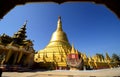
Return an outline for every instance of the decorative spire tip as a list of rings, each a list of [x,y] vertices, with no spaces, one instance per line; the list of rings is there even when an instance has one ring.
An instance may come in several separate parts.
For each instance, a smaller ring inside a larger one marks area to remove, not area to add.
[[[62,27],[61,16],[58,16],[57,28],[57,31],[62,31]]]
[[[61,16],[58,16],[58,19],[61,20]]]
[[[24,23],[24,25],[26,25],[28,21],[26,20]]]

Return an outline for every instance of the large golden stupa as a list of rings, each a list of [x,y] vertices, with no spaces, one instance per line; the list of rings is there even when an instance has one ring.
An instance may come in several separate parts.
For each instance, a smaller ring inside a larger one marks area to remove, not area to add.
[[[66,69],[68,68],[67,61],[67,55],[72,53],[73,46],[71,46],[68,40],[66,33],[63,31],[62,26],[61,17],[59,17],[58,20],[57,24],[57,28],[55,32],[53,33],[50,41],[48,45],[43,49],[38,51],[34,56],[34,61],[38,64],[39,68],[48,69]],[[82,53],[81,54],[78,50],[74,49],[74,52],[80,55],[84,62],[84,68],[87,69],[98,69],[107,68],[111,68],[117,66],[115,65],[117,64],[112,62],[110,57],[109,56],[107,52],[105,57],[103,57],[100,55],[96,55],[92,57],[87,57],[86,54]]]
[[[49,43],[43,50],[39,50],[37,54],[35,54],[34,61],[40,63],[40,67],[48,68],[50,67],[52,69],[59,68],[63,69],[66,68],[67,64],[66,63],[66,55],[70,52],[71,48],[71,46],[68,40],[66,33],[63,31],[62,26],[61,17],[59,17],[58,20],[57,24],[57,28],[56,30],[52,35],[51,39]]]

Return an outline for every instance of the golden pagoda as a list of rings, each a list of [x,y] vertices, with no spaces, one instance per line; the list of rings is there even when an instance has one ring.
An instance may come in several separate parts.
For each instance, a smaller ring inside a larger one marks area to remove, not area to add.
[[[66,69],[67,64],[66,63],[66,57],[69,52],[70,54],[71,46],[67,38],[67,36],[65,32],[63,31],[62,26],[61,17],[59,17],[58,20],[57,24],[57,28],[56,30],[52,35],[51,39],[49,43],[43,50],[39,50],[37,54],[35,54],[34,61],[38,63],[39,63],[41,68],[44,67],[42,68],[57,69]]]
[[[21,29],[17,31],[19,32],[17,32],[11,37],[5,34],[1,35],[0,38],[0,65],[1,67],[5,66],[4,68],[8,67],[10,68],[14,66],[21,67],[28,67],[32,66],[34,62],[33,59],[35,51],[33,48],[33,44],[31,40],[27,40],[26,37],[27,37],[26,34],[26,23],[27,25],[26,21],[22,28],[19,28]],[[15,69],[10,69],[13,70]]]
[[[58,17],[57,28],[54,33],[53,33],[50,41],[46,47],[44,49],[40,50],[35,54],[34,55],[34,61],[38,64],[37,68],[48,69],[68,69],[67,55],[68,56],[70,54],[74,54],[72,53],[76,54],[80,55],[80,56],[84,63],[80,65],[84,65],[84,68],[87,69],[97,69],[108,68],[112,68],[116,66],[117,66],[116,63],[111,62],[111,60],[108,54],[107,53],[105,58],[104,59],[101,55],[97,55],[90,57],[86,57],[88,56],[84,53],[81,53],[72,46],[70,44],[67,38],[67,36],[65,32],[63,31],[62,26],[61,17]]]

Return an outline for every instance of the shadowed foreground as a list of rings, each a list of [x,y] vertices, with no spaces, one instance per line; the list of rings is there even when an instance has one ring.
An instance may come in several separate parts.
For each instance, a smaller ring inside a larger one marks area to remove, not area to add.
[[[43,71],[29,72],[3,72],[2,77],[100,77],[100,76],[104,77],[102,76],[107,77],[120,77],[120,67],[118,68],[109,69],[95,70],[91,70],[87,71],[89,70],[81,71],[75,71],[61,70],[47,71]]]

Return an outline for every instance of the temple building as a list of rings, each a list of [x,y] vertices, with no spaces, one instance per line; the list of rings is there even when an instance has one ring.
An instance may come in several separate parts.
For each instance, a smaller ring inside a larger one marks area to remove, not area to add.
[[[100,55],[96,55],[92,57],[87,57],[86,54],[84,54],[80,52],[71,46],[68,40],[66,33],[63,31],[62,26],[61,17],[59,17],[58,20],[57,24],[57,28],[54,33],[53,33],[50,41],[47,46],[43,49],[38,51],[34,56],[34,60],[38,65],[39,68],[48,69],[66,69],[68,68],[67,61],[67,55],[72,53],[73,52],[74,52],[80,55],[84,62],[84,69],[98,69],[107,68],[111,68],[116,66],[116,63],[113,63],[111,60],[111,59],[107,53],[106,52],[106,57],[104,58]],[[73,48],[74,50],[74,51],[72,50]]]
[[[42,69],[51,69],[53,70],[58,69],[62,70],[64,69],[68,69],[72,70],[77,68],[78,69],[83,69],[84,66],[84,69],[95,69],[110,68],[117,67],[117,64],[114,62],[112,60],[108,54],[107,52],[105,57],[101,56],[103,55],[96,54],[95,56],[89,57],[84,53],[82,53],[74,48],[74,46],[70,44],[66,34],[63,30],[62,28],[62,24],[61,17],[59,17],[58,20],[57,24],[57,28],[56,28],[55,32],[53,32],[51,39],[47,46],[43,49],[35,53],[35,51],[33,47],[33,42],[30,40],[26,39],[26,26],[27,22],[26,21],[22,28],[17,32],[11,37],[5,34],[1,35],[0,36],[0,67],[3,66],[5,66],[5,68],[14,67],[12,66],[23,67],[35,67]],[[36,65],[37,63],[37,67]],[[13,68],[12,69],[13,71]]]
[[[1,35],[0,38],[0,65],[3,66],[10,67],[8,66],[13,66],[17,65],[15,66],[25,67],[29,67],[33,65],[34,61],[33,59],[35,51],[33,48],[33,44],[31,40],[27,40],[26,37],[27,37],[26,34],[26,23],[25,23],[22,28],[11,37],[5,34]]]

